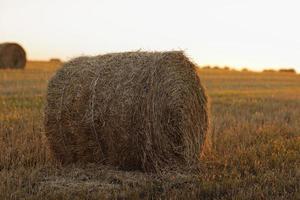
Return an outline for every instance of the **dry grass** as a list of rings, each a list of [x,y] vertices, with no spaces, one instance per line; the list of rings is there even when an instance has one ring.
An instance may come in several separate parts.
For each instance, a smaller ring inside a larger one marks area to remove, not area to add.
[[[40,64],[30,62],[25,71],[11,70],[0,70],[0,199],[101,199],[106,198],[121,199],[126,197],[130,199],[188,199],[300,199],[300,75],[284,73],[263,73],[237,72],[217,70],[201,70],[202,82],[207,88],[212,101],[212,146],[206,150],[202,157],[202,168],[197,174],[193,174],[165,172],[162,176],[137,172],[124,172],[104,167],[90,165],[84,169],[78,166],[70,166],[62,168],[50,158],[46,147],[43,126],[43,110],[47,81],[56,67],[51,64],[43,63],[43,67],[39,68]]]

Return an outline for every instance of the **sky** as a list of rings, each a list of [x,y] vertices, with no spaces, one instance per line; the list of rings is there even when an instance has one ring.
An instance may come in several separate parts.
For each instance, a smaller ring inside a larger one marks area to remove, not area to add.
[[[164,0],[48,0],[0,0],[0,42],[12,41],[20,43],[26,50],[28,58],[42,60],[56,57],[66,60],[83,55],[94,55],[115,52],[143,50],[151,51],[184,50],[192,60],[200,65],[208,65],[231,66],[239,69],[245,67],[257,71],[267,68],[284,68],[291,67],[300,72],[300,0],[294,0]]]

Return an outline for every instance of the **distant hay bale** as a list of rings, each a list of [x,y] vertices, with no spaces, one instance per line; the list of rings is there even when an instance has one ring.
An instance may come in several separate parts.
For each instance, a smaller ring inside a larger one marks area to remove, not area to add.
[[[289,69],[279,69],[279,72],[290,73],[294,73],[295,75],[296,71],[296,70],[292,68],[287,68]]]
[[[165,168],[176,168],[182,166],[194,166],[199,164],[199,158],[209,125],[207,99],[204,89],[196,72],[196,66],[180,51],[172,52],[137,52],[115,53],[92,57],[80,57],[65,63],[62,67],[50,81],[48,86],[47,101],[45,112],[45,131],[54,157],[64,163],[70,163],[77,162],[82,163],[95,162],[107,165],[111,165],[126,170],[159,171]]]
[[[61,63],[61,60],[58,58],[52,58],[49,60],[50,62]]]
[[[1,44],[0,45],[0,68],[5,68],[22,69],[25,67],[26,63],[26,55],[25,51],[19,44],[13,43],[3,43]]]
[[[269,73],[273,73],[277,71],[273,69],[264,69],[263,72]]]

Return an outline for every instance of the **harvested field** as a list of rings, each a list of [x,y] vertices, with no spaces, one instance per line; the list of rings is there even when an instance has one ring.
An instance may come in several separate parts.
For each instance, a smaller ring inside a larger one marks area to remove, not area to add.
[[[205,148],[201,158],[201,169],[196,173],[191,173],[167,171],[158,176],[150,173],[146,174],[138,171],[125,172],[110,167],[91,164],[84,167],[70,165],[63,167],[52,158],[47,145],[43,123],[44,105],[48,81],[57,68],[53,63],[39,62],[29,62],[24,70],[0,70],[0,199],[103,199],[107,198],[118,199],[187,199],[299,199],[300,191],[300,76],[295,74],[281,73],[259,73],[218,70],[200,70],[202,84],[207,88],[208,94],[211,98],[211,133],[209,137],[212,145]]]

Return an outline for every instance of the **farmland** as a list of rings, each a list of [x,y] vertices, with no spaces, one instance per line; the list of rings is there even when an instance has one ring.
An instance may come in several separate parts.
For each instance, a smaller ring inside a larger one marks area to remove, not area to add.
[[[206,88],[211,102],[211,128],[206,145],[205,150],[201,156],[201,169],[193,174],[182,172],[167,171],[159,175],[142,173],[133,171],[125,172],[105,166],[97,166],[93,164],[85,166],[79,166],[71,165],[64,168],[52,158],[48,148],[43,127],[43,113],[47,82],[59,65],[56,62],[28,62],[25,70],[0,70],[0,199],[101,199],[105,198],[122,199],[200,199],[300,199],[300,75],[290,73],[268,72],[264,73],[244,72],[216,69],[200,69],[199,73],[203,84]]]

